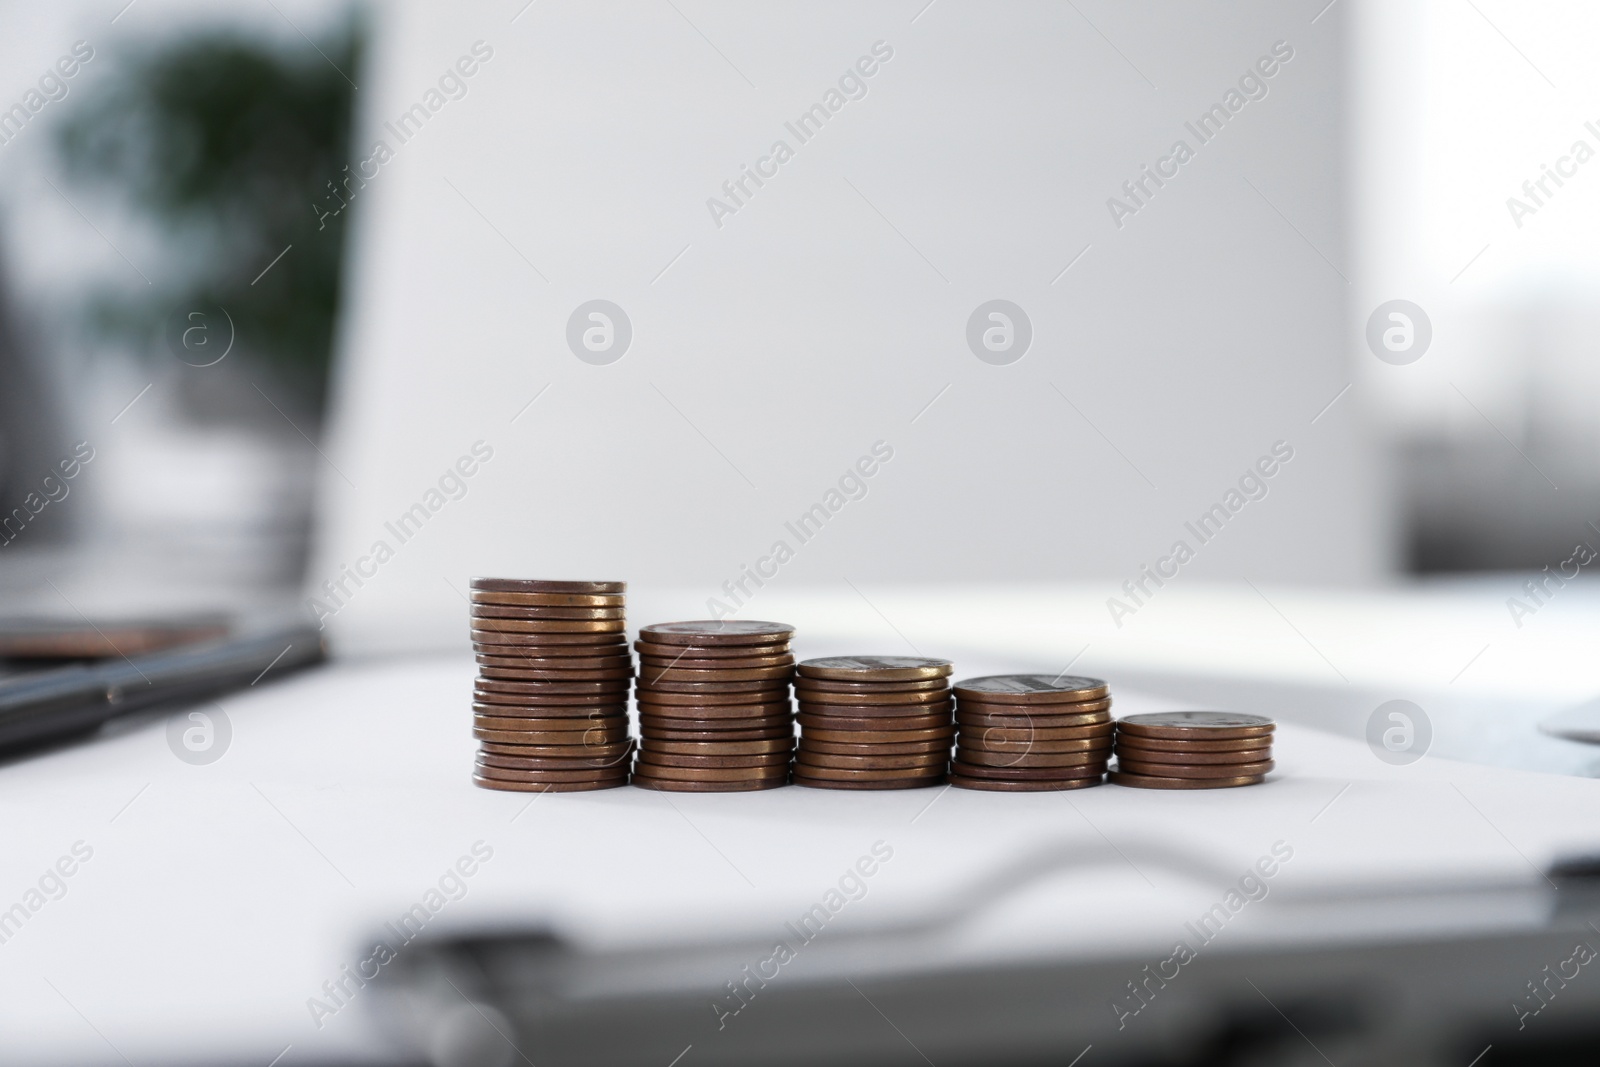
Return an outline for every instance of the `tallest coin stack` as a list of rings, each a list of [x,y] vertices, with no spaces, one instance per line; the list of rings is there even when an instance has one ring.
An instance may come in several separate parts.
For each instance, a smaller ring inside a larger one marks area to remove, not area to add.
[[[474,736],[481,742],[473,780],[484,788],[533,792],[594,790],[627,784],[631,749],[627,726],[628,691],[633,674],[632,659],[626,643],[625,582],[563,581],[480,578],[472,580],[471,605],[472,639],[479,670],[474,692]]]

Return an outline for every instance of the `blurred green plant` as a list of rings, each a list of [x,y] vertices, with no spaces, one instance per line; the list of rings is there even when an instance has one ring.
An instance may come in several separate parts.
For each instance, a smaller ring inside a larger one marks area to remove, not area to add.
[[[79,184],[109,186],[161,228],[180,267],[164,272],[148,293],[102,292],[93,297],[89,321],[94,332],[139,350],[165,353],[160,340],[166,319],[188,306],[222,305],[235,322],[238,357],[269,368],[278,383],[293,391],[308,414],[321,415],[341,286],[345,214],[319,218],[316,208],[349,164],[354,77],[362,51],[360,26],[352,20],[333,40],[279,47],[223,31],[198,35],[150,48],[84,100],[62,128],[59,147],[70,178]],[[293,248],[263,276],[261,271],[289,246]]]

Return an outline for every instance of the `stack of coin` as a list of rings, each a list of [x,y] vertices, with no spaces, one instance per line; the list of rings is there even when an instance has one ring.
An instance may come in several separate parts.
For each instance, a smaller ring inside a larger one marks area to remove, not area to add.
[[[1188,711],[1130,715],[1117,722],[1115,749],[1118,767],[1110,776],[1111,783],[1144,788],[1185,789],[1222,788],[1258,784],[1275,765],[1270,751],[1275,722],[1262,716],[1210,711]]]
[[[889,656],[847,656],[806,660],[797,666],[796,693],[799,703],[801,732],[793,775],[796,784],[822,788],[874,790],[911,788],[936,784],[944,780],[954,731],[949,683],[952,663],[944,659]]]
[[[979,677],[958,682],[953,689],[956,697],[957,746],[950,783],[965,788],[996,791],[1040,791],[1078,788],[1100,784],[1110,758],[1114,727],[1109,710],[1111,702],[1105,681],[1087,677],[1020,674]]]
[[[633,783],[647,788],[687,792],[729,792],[773,788],[787,783],[794,742],[794,722],[789,689],[795,667],[789,644],[795,628],[786,624],[748,620],[670,622],[643,627],[639,633],[640,670],[637,683],[640,741]]]
[[[472,638],[479,670],[474,693],[474,736],[481,742],[473,780],[484,788],[530,792],[591,790],[626,785],[632,747],[627,728],[628,687],[634,672],[625,634],[625,583],[478,578],[472,581],[471,607]]]

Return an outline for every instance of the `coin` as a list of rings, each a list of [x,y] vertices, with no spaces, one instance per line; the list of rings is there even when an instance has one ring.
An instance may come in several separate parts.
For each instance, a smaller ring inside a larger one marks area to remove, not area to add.
[[[518,593],[534,593],[545,594],[554,593],[594,595],[599,594],[611,594],[618,595],[626,593],[626,583],[621,581],[589,581],[533,580],[494,578],[473,578],[470,583],[473,590],[483,592]]]
[[[607,679],[579,681],[567,680],[537,680],[515,681],[479,678],[474,687],[476,692],[526,696],[564,696],[627,693],[631,684],[631,678],[626,672]]]
[[[491,605],[545,607],[624,607],[626,598],[621,594],[534,593],[512,592],[491,592],[474,590],[470,595],[470,603]]]
[[[786,761],[773,766],[735,767],[720,768],[667,766],[658,764],[649,764],[642,767],[638,772],[657,779],[708,781],[747,781],[787,777],[789,767]]]
[[[641,722],[640,733],[642,739],[651,741],[698,742],[748,741],[771,740],[794,737],[793,723],[770,726],[730,730],[671,729]]]
[[[1159,750],[1146,750],[1133,747],[1119,741],[1116,747],[1116,753],[1121,758],[1137,762],[1155,764],[1193,764],[1226,766],[1271,759],[1271,747],[1265,747],[1227,752],[1182,752]]]
[[[943,678],[893,682],[864,682],[840,681],[801,676],[797,676],[794,683],[797,691],[818,692],[835,692],[912,693],[936,690],[949,694],[950,690],[948,680]]]
[[[1044,704],[1008,704],[1000,702],[980,702],[965,698],[958,698],[958,703],[966,710],[976,715],[1003,715],[1031,717],[1073,715],[1108,712],[1113,702],[1108,698],[1086,701],[1072,701]]]
[[[1012,674],[979,677],[962,680],[953,686],[959,697],[977,702],[1015,704],[1035,704],[1093,700],[1105,697],[1110,689],[1102,679],[1070,675]]]
[[[907,705],[903,704],[881,705],[857,705],[817,704],[802,700],[798,705],[800,712],[822,717],[869,718],[897,718],[909,715],[940,715],[949,721],[952,708],[951,702]]]
[[[639,787],[664,791],[691,792],[721,792],[754,791],[781,787],[789,784],[787,775],[774,777],[766,780],[755,780],[743,782],[715,782],[657,779],[635,773],[632,784]]]
[[[786,754],[793,750],[793,736],[760,741],[722,742],[679,742],[655,741],[650,747],[657,753],[691,756],[712,755],[756,755],[782,752]]]
[[[520,757],[568,756],[572,754],[603,759],[632,753],[632,741],[624,740],[602,744],[593,745],[581,744],[505,744],[490,742],[480,743],[479,750],[481,755]]]
[[[1275,722],[1267,717],[1227,712],[1205,711],[1181,711],[1175,712],[1135,714],[1118,719],[1118,729],[1137,736],[1173,740],[1223,738],[1234,739],[1269,735],[1275,730]]]
[[[546,732],[553,732],[547,727],[531,727],[525,724],[532,722],[544,723],[544,720],[533,720],[508,716],[494,716],[475,714],[473,718],[473,725],[485,729],[507,731],[542,729]],[[581,735],[585,729],[624,729],[625,722],[616,722],[622,716],[617,716],[608,724],[595,725],[599,720],[579,719],[554,720],[566,723],[591,724],[591,726],[565,730],[567,734]],[[577,743],[576,738],[570,743]]]
[[[714,720],[685,718],[679,719],[654,716],[642,711],[639,716],[639,723],[657,728],[673,730],[693,730],[713,732],[720,730],[747,730],[783,727],[793,732],[793,719],[787,714]]]
[[[480,667],[478,674],[480,679],[507,681],[607,681],[633,678],[633,670],[629,667],[623,667],[607,669],[570,670],[550,669],[524,670],[488,667]]]
[[[1264,776],[1247,776],[1203,779],[1147,776],[1112,770],[1107,779],[1114,784],[1142,788],[1175,789],[1202,789],[1227,788],[1257,784],[1265,781]]]
[[[1018,780],[1067,779],[1088,777],[1099,778],[1106,770],[1103,763],[1056,767],[1004,767],[969,763],[959,759],[952,759],[951,772],[969,778]]]
[[[947,762],[944,753],[866,756],[839,755],[802,751],[796,754],[796,763],[811,767],[864,770],[869,771],[878,769],[895,770],[915,768],[930,770],[934,768],[943,771]]]
[[[1157,777],[1186,778],[1184,779],[1260,776],[1270,772],[1275,766],[1275,761],[1269,759],[1257,762],[1227,765],[1151,763],[1129,760],[1118,754],[1118,768],[1125,773]]]
[[[484,719],[506,719],[516,723],[515,730],[559,733],[565,733],[577,736],[588,730],[610,730],[625,731],[627,727],[627,718],[625,714],[617,713],[590,717],[517,717],[474,714],[474,722]],[[495,730],[499,727],[488,727]]]
[[[780,667],[793,668],[794,656],[788,653],[763,656],[741,657],[729,657],[721,659],[683,657],[668,657],[640,654],[640,668],[695,670],[736,670]]]
[[[477,776],[501,780],[532,782],[568,782],[626,780],[627,768],[595,768],[560,770],[518,770],[486,765],[480,761],[474,765],[474,772]]]
[[[802,712],[796,717],[802,728],[817,728],[837,732],[898,732],[947,727],[951,724],[948,715],[926,715],[866,718],[848,718],[840,716],[823,716]]]
[[[1085,738],[1070,740],[1010,742],[996,741],[982,733],[976,734],[969,730],[961,732],[958,744],[971,751],[982,751],[1003,754],[1043,754],[1094,751],[1111,752],[1111,735],[1107,734],[1097,738]]]
[[[480,668],[485,667],[522,670],[553,669],[567,670],[582,669],[611,669],[631,666],[634,660],[621,644],[614,648],[590,648],[562,645],[529,650],[524,656],[521,649],[503,649],[507,654],[476,654],[475,661]]]
[[[891,790],[921,788],[940,784],[946,779],[943,773],[925,777],[885,779],[880,778],[844,779],[830,779],[810,776],[795,772],[792,776],[792,785],[814,788],[842,790]]]
[[[1118,733],[1117,744],[1143,751],[1228,753],[1245,751],[1270,746],[1273,741],[1270,735],[1231,739],[1221,739],[1179,740],[1152,738],[1134,735],[1123,731]]]
[[[542,714],[557,715],[582,715],[610,709],[625,710],[627,703],[626,689],[612,693],[590,694],[555,694],[547,695],[507,694],[474,690],[473,697],[475,705],[490,705],[492,714],[518,714],[504,709],[525,709]]]
[[[640,675],[641,682],[653,688],[664,688],[663,683],[678,683],[674,691],[697,691],[692,689],[682,689],[682,684],[705,683],[723,687],[732,682],[787,681],[792,677],[792,668],[787,666],[752,668],[705,670],[673,668],[650,667],[641,668]]]
[[[481,776],[475,773],[473,777],[474,784],[484,788],[506,791],[531,792],[575,792],[590,791],[613,788],[628,784],[628,777],[624,775],[612,780],[558,783],[546,782],[520,782],[500,780]]]
[[[716,705],[659,705],[642,702],[638,704],[639,712],[661,719],[673,719],[719,721],[736,721],[752,718],[765,718],[779,715],[790,716],[793,708],[785,701],[776,701],[762,704]]]
[[[656,752],[642,747],[638,754],[639,764],[658,767],[695,768],[723,768],[734,769],[787,767],[792,756],[787,752],[753,755],[729,755],[695,756]]]
[[[470,609],[470,617],[474,619],[571,620],[616,620],[625,618],[625,609],[621,607],[570,607],[518,606],[473,604]],[[493,625],[486,623],[477,623],[477,625]]]
[[[958,703],[955,713],[955,719],[963,724],[982,728],[988,726],[1017,729],[1054,729],[1111,724],[1110,712],[1105,711],[1076,714],[1030,714],[1023,712],[1016,715],[974,711],[969,704]]]
[[[1103,783],[1100,776],[1071,779],[987,779],[951,774],[948,781],[951,785],[960,788],[987,791],[1008,791],[1023,792],[1065,790],[1097,786]]]
[[[473,628],[470,635],[476,652],[495,655],[541,655],[564,654],[557,646],[585,646],[581,649],[572,649],[574,653],[592,654],[590,648],[626,650],[626,632],[549,632],[525,633]]]
[[[950,660],[919,657],[887,656],[842,656],[804,660],[797,668],[798,673],[806,677],[844,681],[872,680],[885,682],[923,680],[947,677],[953,670]]]
[[[553,704],[525,705],[502,703],[473,703],[472,710],[475,715],[514,717],[520,719],[539,718],[576,723],[591,722],[626,721],[626,703],[557,705]]]
[[[1109,748],[1091,751],[1058,753],[1006,753],[975,750],[963,747],[958,742],[955,758],[966,763],[983,766],[1016,767],[1059,767],[1097,765],[1103,770],[1111,755]]]
[[[665,705],[698,706],[772,703],[777,702],[787,703],[789,698],[788,686],[779,686],[728,692],[681,693],[640,687],[636,692],[636,699],[640,705]],[[742,686],[748,683],[736,683]]]
[[[787,642],[794,634],[794,627],[786,624],[751,620],[730,620],[703,620],[654,624],[643,627],[639,630],[640,640],[658,644],[726,646],[771,644]]]
[[[624,633],[627,623],[623,618],[588,620],[545,619],[491,619],[474,617],[472,621],[471,633],[476,638],[485,633],[500,635],[512,634],[603,633]]]
[[[865,730],[837,730],[818,728],[805,728],[802,739],[828,742],[851,743],[860,744],[882,742],[899,744],[933,740],[947,740],[953,738],[956,732],[952,725],[939,728],[873,731]]]
[[[649,641],[642,637],[634,643],[634,647],[641,655],[670,659],[681,657],[703,659],[736,659],[785,655],[792,655],[787,641],[762,645],[704,646],[669,644]]]
[[[866,706],[872,705],[901,706],[932,705],[936,704],[952,706],[949,689],[912,692],[877,693],[871,692],[821,692],[797,688],[797,696],[804,702],[821,705]]]
[[[610,728],[602,727],[590,727],[579,731],[563,730],[529,729],[503,730],[474,726],[472,730],[473,737],[478,740],[506,744],[611,744],[627,740],[628,735],[626,726]]]
[[[873,780],[918,779],[945,774],[944,761],[936,761],[930,764],[893,768],[845,768],[819,765],[808,763],[796,768],[808,778],[832,780],[853,780],[868,779]]]
[[[1015,727],[982,727],[968,724],[962,727],[963,736],[985,745],[994,744],[1027,744],[1043,742],[1095,739],[1111,739],[1114,735],[1113,723],[1107,722],[1077,727],[1045,728]]]
[[[813,734],[808,734],[800,740],[800,749],[821,754],[852,755],[898,755],[939,752],[948,753],[951,744],[948,739],[903,743],[883,743],[867,744],[818,741]]]
[[[541,756],[515,757],[480,752],[476,759],[479,766],[513,770],[603,769],[625,767],[633,753],[627,752],[608,757],[574,756],[545,757]]]

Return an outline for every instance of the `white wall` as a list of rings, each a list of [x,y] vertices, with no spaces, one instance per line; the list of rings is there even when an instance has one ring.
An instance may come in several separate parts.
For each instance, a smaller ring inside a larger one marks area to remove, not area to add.
[[[371,68],[360,80],[366,145],[381,137],[394,153],[354,200],[356,248],[312,593],[383,540],[395,554],[345,599],[329,625],[346,650],[463,641],[461,588],[470,574],[582,575],[692,588],[697,606],[783,539],[796,553],[773,580],[786,586],[893,581],[1098,579],[1111,592],[1183,537],[1199,550],[1184,576],[1344,583],[1379,576],[1391,559],[1383,483],[1357,407],[1348,396],[1311,422],[1353,377],[1346,365],[1340,7],[1259,2],[1185,11],[1100,3],[983,5],[960,3],[753,5],[682,3],[412,5],[387,8]],[[1020,304],[1036,334],[1026,357],[1008,367],[980,363],[964,341],[968,315],[993,297]],[[568,315],[594,297],[619,303],[633,322],[632,347],[609,367],[582,363],[564,343]],[[1204,547],[1184,528],[1281,439],[1295,449],[1263,500],[1247,505]],[[805,545],[784,528],[880,440],[894,457]],[[808,144],[784,129],[880,40],[894,55]],[[1281,40],[1294,54],[1210,144],[1185,129]],[[494,53],[405,145],[386,128],[480,39]],[[494,454],[404,545],[386,528],[479,440]],[[1106,200],[1183,137],[1196,152],[1175,178],[1118,229]],[[719,229],[706,201],[781,137],[796,154]]]

